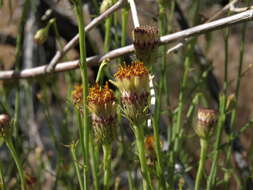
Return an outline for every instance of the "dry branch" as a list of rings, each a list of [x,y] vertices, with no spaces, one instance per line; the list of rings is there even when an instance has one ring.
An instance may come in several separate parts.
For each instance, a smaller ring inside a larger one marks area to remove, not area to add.
[[[47,72],[51,72],[62,57],[72,48],[76,45],[77,45],[79,38],[79,34],[77,34],[74,38],[67,43],[61,51],[57,51],[55,55],[50,62],[47,68],[46,69]],[[87,32],[91,30],[92,28],[96,26],[106,18],[119,9],[120,9],[123,4],[125,0],[120,0],[100,15],[96,18],[91,21],[85,28],[85,32]]]
[[[178,40],[182,40],[191,37],[199,35],[205,33],[213,31],[227,27],[240,23],[252,20],[253,16],[253,10],[249,10],[244,12],[231,16],[211,22],[194,27],[178,32],[172,34],[166,35],[160,38],[160,45],[166,44]],[[12,79],[15,78],[17,79],[33,77],[45,74],[47,69],[48,65],[41,66],[16,72],[12,70],[8,71],[0,71],[0,80]],[[134,52],[134,45],[129,45],[124,47],[113,50],[107,53],[103,56],[99,55],[87,58],[87,64],[95,64],[99,63],[105,59],[113,59],[121,56],[127,54]],[[67,62],[57,64],[55,68],[51,73],[58,72],[62,72],[78,68],[79,66],[79,60]]]

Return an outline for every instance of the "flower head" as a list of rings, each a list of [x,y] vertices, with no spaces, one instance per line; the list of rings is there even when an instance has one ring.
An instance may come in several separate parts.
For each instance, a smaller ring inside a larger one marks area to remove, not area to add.
[[[82,112],[83,106],[83,89],[81,85],[77,85],[73,88],[75,89],[72,91],[72,99],[74,104],[80,112],[81,110]]]
[[[111,143],[115,137],[116,131],[116,110],[117,106],[115,101],[115,97],[112,90],[109,87],[107,82],[104,88],[100,88],[98,84],[96,84],[92,87],[89,89],[88,104],[89,111],[91,112],[92,123],[97,142],[104,144],[105,143]]]
[[[119,89],[121,93],[121,99],[125,116],[131,121],[135,123],[143,122],[147,117],[148,111],[149,85],[149,74],[148,69],[144,66],[144,62],[136,61],[131,64],[132,65],[125,66],[121,66],[118,71],[115,75],[116,81],[112,83],[115,84]]]
[[[202,138],[207,138],[211,135],[213,131],[213,127],[215,124],[217,119],[217,115],[215,110],[211,109],[201,108],[198,109],[197,120],[197,124],[195,128],[195,131],[198,136]]]
[[[133,43],[134,45],[137,58],[147,64],[149,64],[156,61],[158,52],[158,47],[159,37],[158,30],[156,27],[150,26],[141,26],[135,28],[132,33],[133,39]]]

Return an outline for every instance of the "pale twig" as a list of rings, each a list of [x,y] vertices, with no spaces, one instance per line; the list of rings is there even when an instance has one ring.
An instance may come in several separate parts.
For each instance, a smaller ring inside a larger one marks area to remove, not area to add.
[[[132,17],[134,25],[135,28],[140,26],[139,19],[137,12],[136,5],[134,0],[128,0],[128,2],[129,2],[132,15]]]
[[[233,5],[230,6],[230,11],[232,12],[241,13],[239,12],[244,12],[244,11],[253,9],[253,6],[247,7],[240,7],[242,8],[235,7],[234,3]]]
[[[46,67],[46,72],[50,72],[54,69],[56,65],[63,56],[72,48],[76,45],[77,45],[79,38],[79,34],[78,34],[73,38],[64,46],[62,50],[57,51],[55,55],[50,62],[47,68]],[[100,15],[91,21],[85,28],[85,32],[87,32],[91,30],[92,28],[96,26],[106,18],[116,11],[120,8],[121,8],[125,0],[120,0]]]
[[[205,23],[210,22],[214,20],[227,11],[233,6],[234,6],[234,4],[238,2],[238,0],[234,0],[230,2],[226,5],[220,10],[206,21],[207,22]]]
[[[240,23],[252,20],[253,16],[253,10],[249,10],[232,16],[231,16],[211,22],[187,29],[182,31],[167,35],[161,37],[159,45],[167,44],[174,41],[188,38],[199,35],[204,33],[213,31],[234,25]],[[45,66],[41,66],[16,72],[12,70],[8,71],[0,71],[0,80],[10,79],[17,78],[26,78],[33,77],[41,75],[46,74],[46,69],[48,65],[43,65]],[[87,58],[87,64],[96,64],[101,62],[105,59],[114,59],[121,56],[134,52],[134,45],[129,45],[124,47],[113,50],[107,53],[103,56],[99,55]],[[53,72],[61,72],[70,70],[75,69],[79,67],[79,60],[74,60],[76,61],[71,61],[58,64]]]

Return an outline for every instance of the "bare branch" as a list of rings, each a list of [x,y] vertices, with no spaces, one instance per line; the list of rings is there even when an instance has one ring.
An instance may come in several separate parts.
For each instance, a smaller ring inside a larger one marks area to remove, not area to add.
[[[182,40],[190,37],[197,36],[204,33],[213,31],[234,25],[240,23],[252,20],[253,16],[253,10],[250,10],[231,16],[221,19],[205,24],[200,25],[195,27],[161,37],[159,45],[166,44],[178,40]],[[26,78],[33,77],[41,75],[46,74],[46,70],[49,65],[45,65],[30,69],[26,69],[19,72],[12,71],[0,71],[0,80],[3,80],[17,78]],[[87,58],[87,63],[92,64],[96,64],[103,61],[105,59],[113,59],[121,56],[127,54],[134,52],[134,45],[129,45],[124,47],[113,50],[109,52],[102,56],[99,55]],[[66,62],[56,65],[54,72],[61,72],[70,70],[75,69],[79,67],[79,60],[74,61]]]
[[[50,62],[47,68],[46,67],[46,72],[52,72],[55,66],[64,55],[72,48],[76,45],[77,45],[79,38],[79,34],[77,34],[74,38],[67,43],[61,51],[57,51],[55,55]],[[120,0],[100,15],[91,21],[85,28],[85,32],[87,32],[91,30],[92,28],[96,26],[106,18],[119,9],[120,9],[123,4],[125,0]]]
[[[135,28],[140,26],[139,19],[137,12],[136,5],[134,0],[128,0],[128,1],[130,5],[132,16],[133,21],[134,25]]]

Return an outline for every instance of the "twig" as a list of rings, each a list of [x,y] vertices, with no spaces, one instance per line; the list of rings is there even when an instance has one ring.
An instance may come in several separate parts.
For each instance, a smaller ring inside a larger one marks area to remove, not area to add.
[[[207,22],[213,21],[214,20],[220,16],[222,14],[228,10],[231,9],[232,6],[234,6],[234,4],[238,2],[238,0],[234,0],[230,2],[226,5],[220,10],[206,21]]]
[[[244,11],[253,9],[253,6],[248,7],[244,7],[240,8],[234,6],[234,4],[230,6],[230,11],[232,12],[241,13],[239,12],[244,12]]]
[[[57,51],[55,55],[50,62],[47,68],[46,67],[46,72],[52,72],[56,65],[63,56],[72,48],[76,45],[77,45],[79,38],[79,34],[78,34],[68,42],[61,51]],[[87,32],[91,30],[92,28],[96,26],[106,18],[119,9],[123,4],[125,0],[120,0],[100,15],[91,21],[85,28],[85,32]]]
[[[177,40],[181,40],[187,38],[200,35],[204,33],[213,31],[234,25],[240,23],[252,20],[253,16],[253,10],[249,10],[244,12],[215,21],[205,24],[200,25],[195,27],[161,37],[159,45],[163,45]],[[41,75],[46,74],[46,70],[48,65],[41,66],[16,72],[12,70],[6,71],[0,71],[0,80],[12,79],[16,78],[17,79],[35,77]],[[105,59],[114,59],[123,55],[128,54],[134,52],[134,45],[129,45],[124,47],[113,50],[107,53],[103,56],[99,55],[87,58],[87,64],[96,64],[101,62]],[[78,59],[73,61],[60,63],[61,64],[56,65],[54,72],[62,72],[78,68],[79,67],[79,63]]]
[[[137,12],[136,5],[134,1],[135,0],[128,0],[128,2],[129,2],[132,15],[132,17],[134,25],[135,28],[140,26],[139,20],[138,17],[139,19]]]

